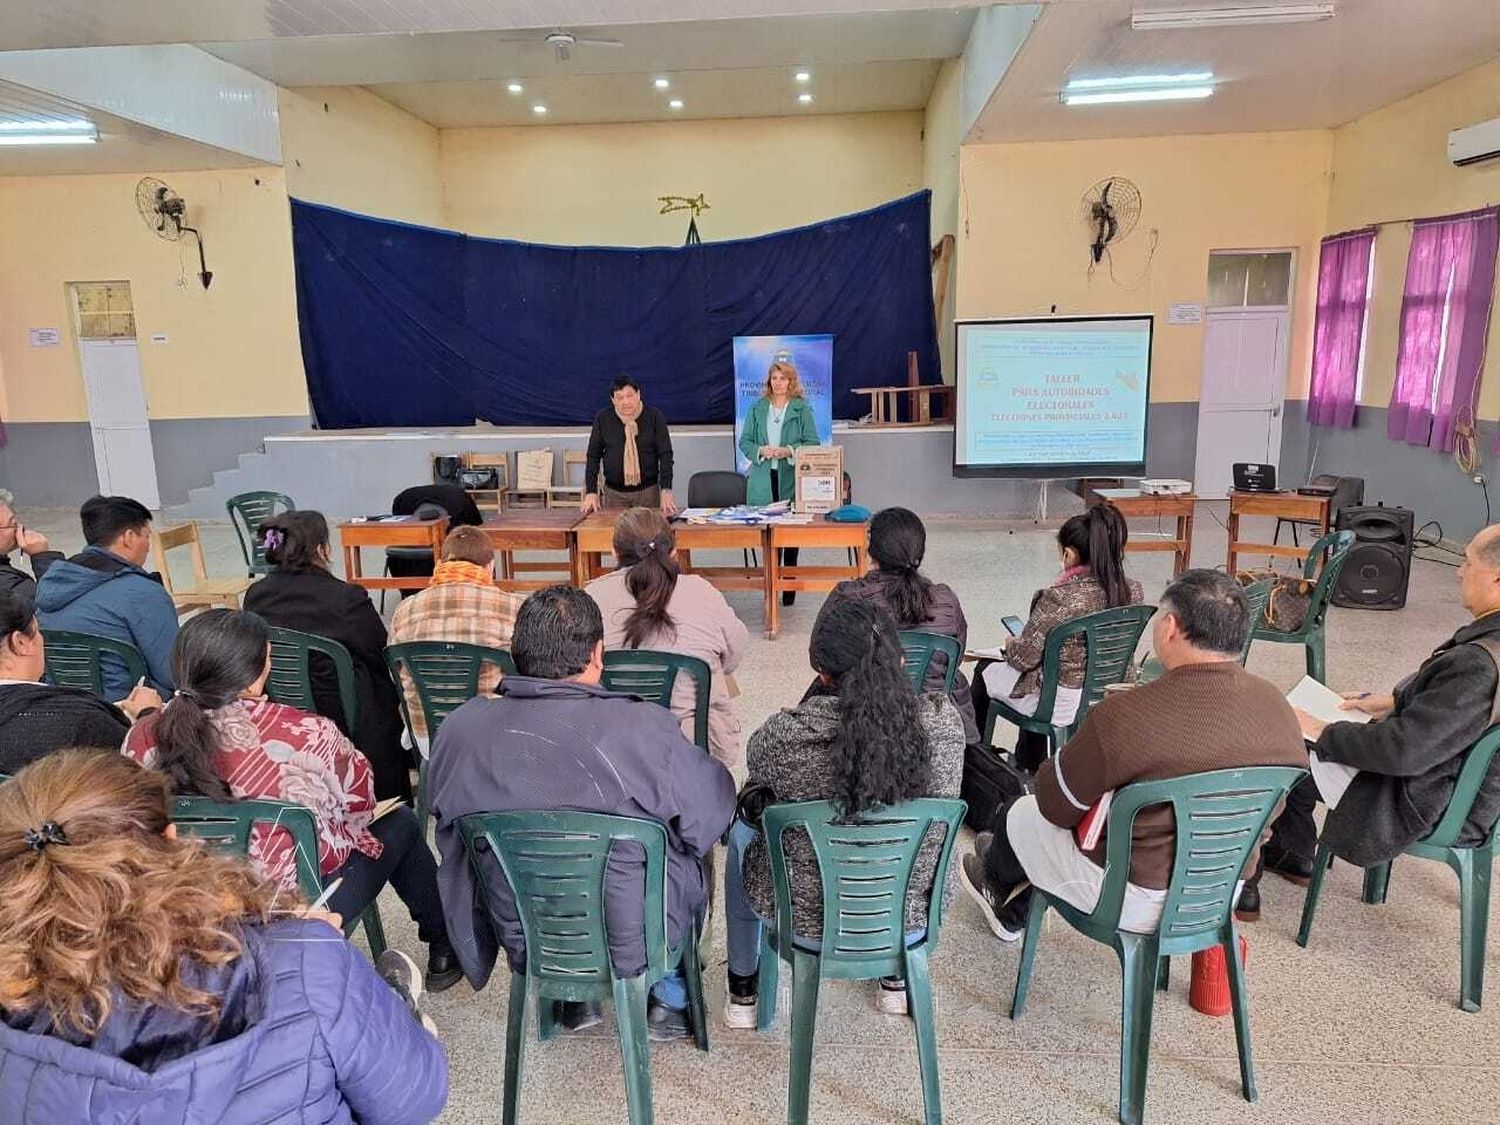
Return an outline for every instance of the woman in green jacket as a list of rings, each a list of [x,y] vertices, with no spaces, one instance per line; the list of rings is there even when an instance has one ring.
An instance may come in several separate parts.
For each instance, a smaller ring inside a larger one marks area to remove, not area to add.
[[[751,463],[747,484],[747,504],[764,505],[780,500],[793,500],[795,495],[794,451],[797,447],[821,444],[811,410],[806,400],[797,370],[789,352],[779,351],[774,356],[767,375],[764,394],[749,410],[738,447]],[[781,566],[796,566],[798,552],[795,547],[782,551]],[[782,594],[783,605],[793,604],[795,597],[793,591]]]

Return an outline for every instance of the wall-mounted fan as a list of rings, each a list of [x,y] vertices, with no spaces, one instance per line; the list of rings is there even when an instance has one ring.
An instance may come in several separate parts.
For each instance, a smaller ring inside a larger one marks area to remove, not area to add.
[[[1138,223],[1142,205],[1139,189],[1131,181],[1116,177],[1111,177],[1096,184],[1086,192],[1081,202],[1082,217],[1091,237],[1090,251],[1093,263],[1099,263],[1110,245],[1128,236]]]
[[[174,242],[179,241],[184,233],[191,233],[197,241],[200,260],[199,278],[205,290],[209,288],[214,274],[207,270],[202,237],[198,230],[187,224],[187,203],[160,179],[145,177],[139,181],[136,190],[136,201],[139,213],[149,228],[160,238]]]
[[[560,63],[569,61],[573,47],[620,47],[624,45],[622,41],[615,39],[583,37],[559,28],[545,33],[542,37],[503,37],[498,41],[518,43],[525,45],[550,47],[554,52],[556,61]]]

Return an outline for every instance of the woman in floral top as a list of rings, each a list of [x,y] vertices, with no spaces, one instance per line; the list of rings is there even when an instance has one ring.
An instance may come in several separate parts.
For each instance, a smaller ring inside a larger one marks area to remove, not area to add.
[[[173,646],[172,661],[178,689],[163,711],[132,727],[123,751],[143,765],[167,773],[177,793],[220,800],[269,799],[305,806],[313,812],[318,832],[318,869],[325,883],[342,878],[327,907],[347,919],[362,914],[388,882],[407,906],[429,951],[427,987],[436,991],[456,983],[461,974],[447,937],[436,882],[436,863],[409,808],[400,806],[376,820],[371,766],[331,720],[270,701],[262,694],[270,668],[268,626],[254,613],[216,609],[199,614],[182,627]],[[255,867],[290,890],[297,886],[292,837],[285,830],[259,825],[252,830],[250,857]]]

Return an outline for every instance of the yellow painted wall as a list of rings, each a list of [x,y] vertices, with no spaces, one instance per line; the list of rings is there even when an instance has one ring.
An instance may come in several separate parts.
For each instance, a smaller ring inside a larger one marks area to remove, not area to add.
[[[1447,161],[1446,142],[1450,130],[1500,115],[1500,61],[1495,61],[1368,115],[1333,132],[1333,177],[1329,209],[1329,233],[1384,222],[1376,241],[1376,267],[1362,400],[1370,405],[1387,406],[1393,384],[1399,337],[1399,314],[1411,228],[1407,219],[1449,214],[1500,202],[1500,159],[1459,169]],[[1486,372],[1481,380],[1480,417],[1500,418],[1500,315],[1492,319]]]
[[[949,58],[942,64],[925,112],[923,134],[924,183],[932,192],[931,233],[934,244],[945,234],[957,234],[959,188],[959,152],[962,140],[961,99],[963,61]],[[952,356],[954,341],[953,321],[955,316],[957,267],[956,260],[950,264],[946,304],[939,324],[939,348],[945,381],[952,382],[955,375]]]
[[[280,89],[279,107],[287,187],[291,196],[381,217],[434,226],[445,225],[439,130],[361,87],[304,87]]]
[[[1151,397],[1156,401],[1196,401],[1200,392],[1203,338],[1202,326],[1167,326],[1168,304],[1204,301],[1210,250],[1296,248],[1297,256],[1289,368],[1292,384],[1308,367],[1314,307],[1317,245],[1325,230],[1332,141],[1327,131],[964,145],[960,161],[958,316],[965,318],[1045,314],[1055,304],[1060,314],[1152,312],[1157,316]],[[1144,208],[1138,228],[1113,252],[1113,278],[1108,260],[1091,269],[1087,233],[1080,216],[1080,199],[1091,185],[1113,174],[1133,181],[1141,190]],[[1160,233],[1152,255],[1151,228]]]
[[[704,239],[717,240],[758,235],[870,207],[919,189],[923,186],[922,112],[653,123],[442,130],[441,138],[447,226],[475,234],[561,244],[626,245],[679,245],[687,228],[686,214],[658,215],[658,195],[706,195],[712,209],[699,220]]]
[[[290,235],[284,179],[280,169],[168,173],[162,177],[188,201],[190,218],[204,233],[213,283],[207,293],[199,285],[197,251],[191,240],[165,243],[146,228],[135,207],[136,175],[0,177],[0,416],[7,421],[85,421],[88,416],[65,285],[74,281],[128,280],[131,284],[149,414],[154,418],[306,415],[308,409],[297,331]],[[37,327],[61,329],[62,347],[30,348],[26,330]],[[168,344],[149,343],[152,333],[167,333]]]

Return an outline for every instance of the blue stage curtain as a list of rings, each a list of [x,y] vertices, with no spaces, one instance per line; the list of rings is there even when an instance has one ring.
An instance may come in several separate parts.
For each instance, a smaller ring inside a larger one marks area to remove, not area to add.
[[[834,415],[852,419],[868,411],[868,400],[850,387],[906,384],[906,353],[917,352],[925,382],[939,380],[930,272],[929,193],[924,191],[858,214],[756,238],[664,248],[562,247],[493,240],[383,220],[291,200],[298,308],[304,362],[315,419],[320,428],[468,425],[479,419],[499,425],[585,425],[608,403],[609,383],[625,372],[640,381],[647,399],[676,424],[732,422],[733,336],[834,333]]]

